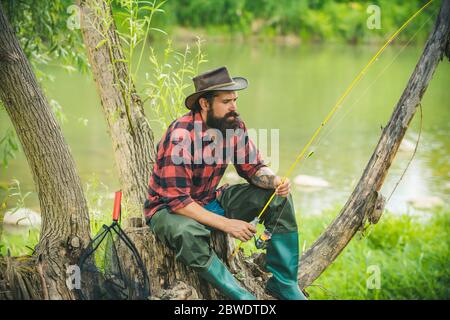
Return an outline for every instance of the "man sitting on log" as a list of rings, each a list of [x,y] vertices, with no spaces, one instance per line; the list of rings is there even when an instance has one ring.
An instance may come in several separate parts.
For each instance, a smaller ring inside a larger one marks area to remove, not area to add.
[[[278,196],[270,204],[263,216],[263,224],[273,235],[267,246],[266,267],[273,275],[267,282],[266,289],[272,295],[280,299],[305,299],[297,284],[299,252],[297,227],[289,180],[284,181],[263,163],[259,152],[249,137],[244,123],[237,112],[237,91],[247,88],[247,79],[240,77],[231,78],[226,68],[222,67],[193,77],[196,92],[186,98],[185,105],[191,111],[171,123],[157,146],[157,157],[149,183],[148,196],[144,207],[147,223],[160,240],[176,252],[176,257],[194,270],[223,294],[232,299],[254,299],[256,298],[239,284],[210,246],[210,233],[212,229],[220,230],[242,241],[249,241],[257,230],[250,222],[257,216],[275,189]],[[250,183],[217,187],[230,161],[235,167],[238,174]]]

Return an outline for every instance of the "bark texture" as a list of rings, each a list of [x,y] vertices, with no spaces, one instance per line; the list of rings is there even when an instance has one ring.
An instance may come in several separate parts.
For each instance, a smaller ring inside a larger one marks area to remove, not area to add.
[[[113,19],[110,6],[103,0],[84,0],[79,2],[81,9],[81,24],[84,42],[99,95],[113,144],[116,165],[118,169],[118,175],[128,210],[141,213],[143,204],[147,195],[147,187],[155,156],[155,150],[152,131],[145,118],[142,102],[135,90],[135,86],[130,76]],[[136,243],[143,258],[146,263],[155,297],[173,298],[177,296],[176,290],[169,290],[174,287],[179,288],[179,281],[186,282],[186,290],[201,298],[217,298],[217,294],[211,287],[199,280],[197,274],[180,263],[176,262],[173,252],[160,243],[148,229],[145,227],[135,232],[131,232],[131,237]],[[217,233],[211,237],[218,256],[225,257],[230,255],[229,248],[232,244],[231,240],[223,234]],[[138,226],[143,225],[138,219],[133,219]]]
[[[383,131],[376,148],[367,165],[357,186],[338,216],[311,247],[302,256],[300,261],[299,284],[301,288],[305,288],[312,284],[343,250],[357,232],[367,223],[377,224],[384,208],[384,198],[379,192],[400,144],[422,98],[438,64],[446,53],[449,58],[450,34],[450,0],[444,0],[433,31],[430,35],[422,55],[387,125]],[[196,275],[181,264],[175,261],[173,254],[168,248],[163,247],[146,228],[128,229],[130,235],[142,254],[145,263],[149,271],[155,296],[162,298],[171,298],[186,299],[199,297],[208,299],[220,297],[206,285],[200,281]],[[231,242],[214,238],[215,249],[238,279],[243,279],[242,284],[261,299],[269,298],[263,290],[267,275],[263,270],[260,257],[253,259],[245,259],[240,253],[235,259],[227,260],[233,249]],[[185,282],[180,287],[179,280]]]
[[[46,286],[45,290],[50,299],[71,298],[72,294],[65,284],[67,265],[75,263],[82,247],[87,244],[90,238],[90,232],[88,211],[80,180],[76,170],[75,164],[60,128],[42,91],[37,82],[33,71],[21,48],[15,35],[0,5],[0,98],[10,118],[23,149],[32,173],[39,199],[42,218],[42,223],[40,239],[34,254],[35,266],[39,265],[45,279]],[[15,265],[10,263],[11,268]]]
[[[83,38],[94,79],[108,126],[112,142],[115,161],[118,172],[118,177],[124,196],[124,201],[129,211],[142,213],[142,207],[147,195],[147,185],[155,156],[153,134],[144,114],[143,104],[136,91],[128,69],[113,19],[110,6],[103,0],[84,0],[79,2],[81,9],[81,25]]]
[[[400,144],[437,66],[445,53],[449,56],[450,20],[450,0],[444,0],[433,31],[430,35],[422,55],[387,125],[383,131],[377,146],[364,171],[357,186],[338,216],[311,247],[302,256],[300,261],[299,284],[301,288],[305,288],[312,284],[343,250],[357,232],[367,223],[377,224],[384,208],[384,198],[379,192]],[[160,244],[149,231],[147,227],[126,230],[137,246],[149,271],[154,296],[161,298],[191,299],[196,298],[216,299],[221,297],[208,286],[200,281],[196,275],[181,264],[176,262],[172,252]],[[261,257],[246,259],[240,254],[234,259],[227,260],[233,248],[231,241],[221,240],[225,235],[219,233],[214,240],[215,250],[245,287],[260,299],[270,298],[264,292],[264,285],[268,275],[263,270]]]
[[[138,249],[140,253],[149,275],[152,294],[152,299],[223,299],[225,298],[204,281],[199,278],[196,272],[176,260],[173,251],[158,241],[148,227],[142,227],[135,226],[125,230]],[[248,258],[244,258],[242,254],[232,260],[228,259],[234,249],[234,241],[229,240],[228,236],[221,232],[215,232],[212,236],[212,245],[220,258],[226,263],[229,269],[241,283],[245,287],[260,299],[272,299],[264,291],[264,285],[269,276],[258,263],[255,257]]]
[[[303,289],[312,283],[342,251],[355,234],[366,222],[375,223],[379,220],[384,202],[379,192],[402,139],[414,115],[436,67],[445,53],[449,56],[450,48],[450,0],[444,0],[435,27],[428,40],[424,51],[388,124],[384,129],[378,144],[356,188],[339,215],[313,245],[303,255],[300,262],[299,284]],[[124,98],[119,93],[110,91],[118,84],[117,79],[128,79],[126,67],[121,69],[122,75],[117,77],[108,65],[119,63],[111,55],[111,51],[98,55],[104,46],[96,47],[101,40],[90,34],[86,35],[85,42],[89,44],[89,55],[95,78],[112,135],[118,135],[113,138],[120,178],[131,200],[141,204],[145,198],[148,176],[143,176],[140,168],[150,174],[153,146],[149,146],[140,141],[139,132],[145,132],[151,136],[150,127],[144,127],[141,131],[139,126],[143,113],[141,104],[130,107],[131,113],[127,114],[124,108]],[[175,260],[173,252],[160,243],[139,218],[136,223],[126,230],[140,252],[149,273],[153,299],[193,299],[200,298],[213,299],[222,298],[217,292],[197,277],[196,273]],[[260,266],[259,259],[246,259],[239,253],[235,259],[228,259],[234,246],[227,236],[218,232],[213,238],[213,245],[217,253],[228,265],[237,278],[242,280],[242,284],[261,299],[269,298],[264,292],[264,285],[267,275]],[[17,57],[11,54],[11,50],[2,50],[5,46],[0,36],[0,79],[3,87],[3,77],[12,72],[3,72]],[[17,284],[25,277],[17,269],[16,276],[3,276],[7,273],[0,269],[0,290],[4,287],[6,277]],[[34,268],[28,276],[34,284],[43,279],[39,277],[40,263],[33,263]],[[21,90],[29,89],[29,79],[22,78],[14,84]],[[55,256],[65,252],[52,241],[46,244],[57,252]],[[111,47],[113,52],[121,49],[114,32],[111,36],[116,45]],[[43,153],[47,160],[61,159],[59,155]],[[24,141],[24,149],[34,150],[40,141],[35,141],[32,147]],[[56,243],[65,242],[65,235],[57,234]],[[32,105],[43,101],[42,93],[38,90],[41,99],[27,104]],[[34,170],[39,171],[34,175],[40,175],[45,169],[38,166]],[[66,187],[52,191],[59,195]],[[7,104],[9,97],[1,95],[2,100]],[[94,4],[93,0],[85,0],[83,4]],[[84,221],[70,220],[80,226]],[[0,22],[0,33],[4,32],[2,20]],[[56,133],[43,130],[51,137]],[[41,128],[26,128],[30,132]],[[31,293],[22,298],[34,298]],[[28,121],[36,125],[36,118]],[[96,5],[103,5],[103,1],[98,0]],[[134,150],[134,144],[139,144],[138,150]],[[55,208],[41,206],[51,211]],[[58,226],[52,226],[51,231],[55,231]],[[113,103],[109,103],[108,97],[112,97]],[[48,294],[50,298],[54,298],[55,294]],[[46,296],[45,289],[40,296]],[[59,290],[51,288],[52,293]],[[25,130],[19,126],[16,130]],[[50,188],[47,184],[41,188]],[[71,214],[69,218],[78,218]],[[35,163],[29,160],[32,167]],[[109,12],[111,8],[103,8]],[[40,193],[47,189],[39,189]],[[67,210],[63,214],[70,215]],[[1,263],[11,263],[5,260]],[[108,108],[104,107],[108,101]]]

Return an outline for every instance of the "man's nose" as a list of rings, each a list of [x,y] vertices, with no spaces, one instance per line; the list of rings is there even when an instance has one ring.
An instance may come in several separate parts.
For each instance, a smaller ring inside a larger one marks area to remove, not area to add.
[[[237,107],[237,105],[236,101],[232,101],[230,104],[230,111],[236,111]]]

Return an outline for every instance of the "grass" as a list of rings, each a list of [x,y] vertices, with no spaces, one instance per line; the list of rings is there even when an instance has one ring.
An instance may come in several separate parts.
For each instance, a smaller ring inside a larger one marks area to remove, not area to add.
[[[307,290],[312,300],[323,299],[450,299],[450,257],[449,253],[450,237],[450,209],[436,209],[425,216],[398,215],[386,211],[378,224],[370,227],[365,236],[357,234],[334,262]],[[92,237],[96,234],[104,223],[110,225],[113,200],[107,187],[101,183],[94,176],[86,186],[86,193],[90,208]],[[32,253],[32,249],[39,241],[39,229],[33,229],[19,233],[5,229],[1,234],[0,255],[10,254],[16,256]],[[337,214],[339,209],[326,211],[318,216],[307,216],[299,218],[300,248],[307,248],[313,243]],[[249,254],[255,251],[254,242],[250,241],[243,245],[244,253]],[[257,229],[262,232],[261,224]]]
[[[437,209],[427,221],[421,221],[420,217],[404,215],[397,215],[388,212],[384,214],[378,225],[372,226],[367,236],[358,235],[353,239],[336,260],[307,290],[310,295],[310,299],[450,299],[450,272],[448,268],[450,261],[449,251],[450,237],[450,211]],[[306,241],[308,247],[320,234],[336,214],[336,211],[330,211],[318,216],[304,217],[300,226],[301,242]],[[379,289],[376,288],[374,278],[379,271]]]
[[[40,231],[39,227],[30,228],[24,227],[2,225],[3,220],[3,216],[7,210],[16,211],[21,208],[25,208],[26,204],[25,200],[29,193],[23,194],[20,188],[20,182],[14,179],[10,185],[0,187],[0,256],[10,255],[15,256],[28,255],[32,254],[35,246],[39,240]],[[95,174],[88,179],[84,189],[89,208],[91,235],[93,237],[102,229],[103,225],[110,225],[112,222],[112,215],[114,200],[114,191],[109,190],[109,187],[102,183]],[[125,220],[128,215],[127,207],[122,202],[122,220]],[[9,198],[9,206],[6,204]]]
[[[370,227],[364,236],[359,232],[339,256],[313,284],[306,290],[312,300],[335,299],[344,299],[373,300],[384,299],[388,300],[397,299],[450,299],[450,257],[449,253],[450,239],[450,209],[436,209],[427,220],[419,216],[399,215],[386,211],[378,224]],[[320,235],[336,216],[340,210],[336,209],[324,212],[320,215],[302,217],[299,224],[300,248],[307,249]],[[261,251],[256,249],[252,240],[242,245],[245,254],[249,255],[254,252]],[[262,233],[263,227],[258,225],[258,234]]]
[[[0,232],[0,256],[6,256],[8,255],[13,256],[30,255],[33,253],[34,247],[39,241],[39,235],[40,231],[39,228],[34,228],[26,229],[19,227],[11,227],[3,229],[5,227],[0,226],[1,231]]]

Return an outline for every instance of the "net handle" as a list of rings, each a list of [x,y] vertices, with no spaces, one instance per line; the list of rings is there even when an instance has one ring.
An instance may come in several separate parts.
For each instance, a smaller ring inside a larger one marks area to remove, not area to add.
[[[114,206],[113,211],[113,221],[118,222],[120,218],[121,210],[121,206],[122,192],[120,191],[116,191],[115,194]]]

